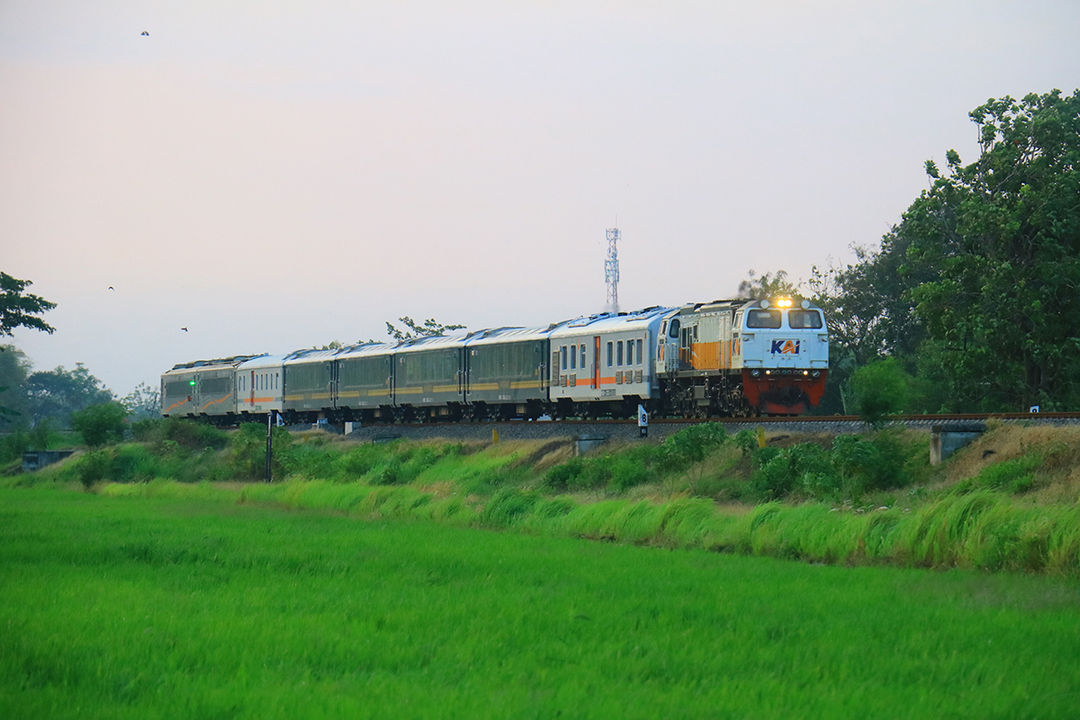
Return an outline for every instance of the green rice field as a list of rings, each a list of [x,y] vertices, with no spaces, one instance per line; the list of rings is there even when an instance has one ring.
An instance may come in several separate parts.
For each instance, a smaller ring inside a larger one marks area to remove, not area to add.
[[[57,485],[0,489],[0,718],[556,718],[895,717],[1074,718],[1080,705],[1080,582],[1073,576],[815,565],[774,559],[501,532],[423,521],[362,519],[328,511],[240,504],[225,494],[154,496],[88,494]]]

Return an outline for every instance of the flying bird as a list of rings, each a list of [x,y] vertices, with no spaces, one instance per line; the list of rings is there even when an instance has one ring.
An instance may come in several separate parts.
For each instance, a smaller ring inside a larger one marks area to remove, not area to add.
[[[186,327],[180,327],[181,331],[186,332],[188,332],[188,328]]]
[[[147,37],[151,34],[147,31],[145,30],[141,32],[141,36],[143,37]]]
[[[116,289],[112,286],[108,286],[108,290],[110,291],[114,291]]]

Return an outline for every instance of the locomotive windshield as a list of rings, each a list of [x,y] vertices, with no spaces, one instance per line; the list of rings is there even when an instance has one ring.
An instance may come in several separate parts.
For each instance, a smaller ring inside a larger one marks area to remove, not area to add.
[[[772,309],[750,309],[747,314],[747,328],[778,329],[781,327],[781,314],[780,310]]]
[[[820,313],[816,310],[803,310],[793,309],[788,312],[789,326],[793,329],[818,329],[822,327],[822,321]]]

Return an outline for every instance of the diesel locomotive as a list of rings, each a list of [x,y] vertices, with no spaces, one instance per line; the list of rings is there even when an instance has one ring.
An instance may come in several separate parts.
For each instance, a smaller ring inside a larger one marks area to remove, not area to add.
[[[414,339],[394,344],[364,343],[333,350],[300,350],[284,355],[242,355],[177,364],[161,376],[161,413],[167,417],[195,417],[226,426],[277,411],[288,422],[416,422],[443,420],[632,417],[640,404],[655,416],[693,417],[801,414],[822,400],[828,368],[828,332],[823,311],[809,302],[781,298],[769,300],[724,300],[673,307],[651,307],[632,312],[593,314],[537,328],[503,327]]]

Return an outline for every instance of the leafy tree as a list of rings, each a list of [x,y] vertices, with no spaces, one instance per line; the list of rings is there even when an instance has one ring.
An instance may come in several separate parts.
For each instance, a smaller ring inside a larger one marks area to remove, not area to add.
[[[0,429],[8,429],[13,427],[26,426],[28,422],[26,394],[24,385],[31,366],[25,355],[13,345],[0,346]]]
[[[128,410],[134,420],[141,420],[157,418],[161,416],[160,391],[144,383],[139,383],[132,392],[125,396],[121,401]]]
[[[911,395],[911,378],[896,359],[891,357],[882,359],[860,367],[854,371],[852,381],[855,403],[859,413],[865,421],[872,425],[880,425],[888,415],[897,414],[906,409]]]
[[[61,367],[48,371],[35,372],[28,377],[25,384],[27,391],[28,405],[32,420],[35,424],[46,418],[51,418],[60,425],[66,426],[70,423],[72,413],[92,405],[110,402],[113,398],[112,393],[101,385],[101,381],[94,377],[82,363],[77,363],[75,369],[68,371]]]
[[[465,325],[455,324],[443,324],[432,318],[428,318],[421,325],[408,316],[401,316],[398,321],[405,327],[400,328],[389,322],[385,322],[388,336],[399,342],[425,337],[444,335],[446,332],[465,328]]]
[[[931,160],[924,165],[931,184],[903,214],[901,222],[884,236],[879,250],[857,250],[857,262],[842,269],[816,273],[811,283],[830,318],[831,345],[839,357],[849,354],[859,366],[880,357],[893,356],[910,372],[919,373],[926,410],[995,410],[1025,408],[1032,403],[1049,408],[1077,406],[1080,396],[1080,90],[1067,97],[1056,90],[1043,95],[1031,94],[1019,101],[1008,97],[988,102],[969,113],[979,130],[981,155],[967,166],[953,149],[947,152],[944,172]]]
[[[0,270],[0,336],[12,336],[14,329],[20,326],[43,331],[51,334],[55,330],[43,320],[36,316],[54,308],[57,305],[38,296],[24,291],[33,282],[17,279]]]
[[[780,270],[772,274],[767,272],[759,276],[752,268],[748,273],[748,278],[740,281],[737,291],[738,297],[755,299],[764,298],[772,298],[778,296],[792,296],[799,294],[799,283],[790,279],[786,271]]]
[[[113,401],[92,406],[76,411],[72,415],[72,427],[82,435],[84,441],[88,446],[96,448],[112,442],[120,442],[123,438],[125,427],[125,421],[129,413],[127,408],[121,403]]]
[[[975,162],[964,166],[955,150],[947,153],[948,172],[941,174],[933,163],[926,163],[933,184],[905,214],[902,230],[911,239],[902,273],[920,280],[909,293],[934,349],[938,372],[964,406],[983,409],[1017,408],[1036,403],[1065,407],[1080,401],[1080,183],[1080,90],[1065,98],[1056,90],[1044,95],[1031,94],[1018,102],[1009,97],[989,101],[969,114],[979,128],[982,154]],[[926,281],[926,268],[935,268],[936,276]]]

